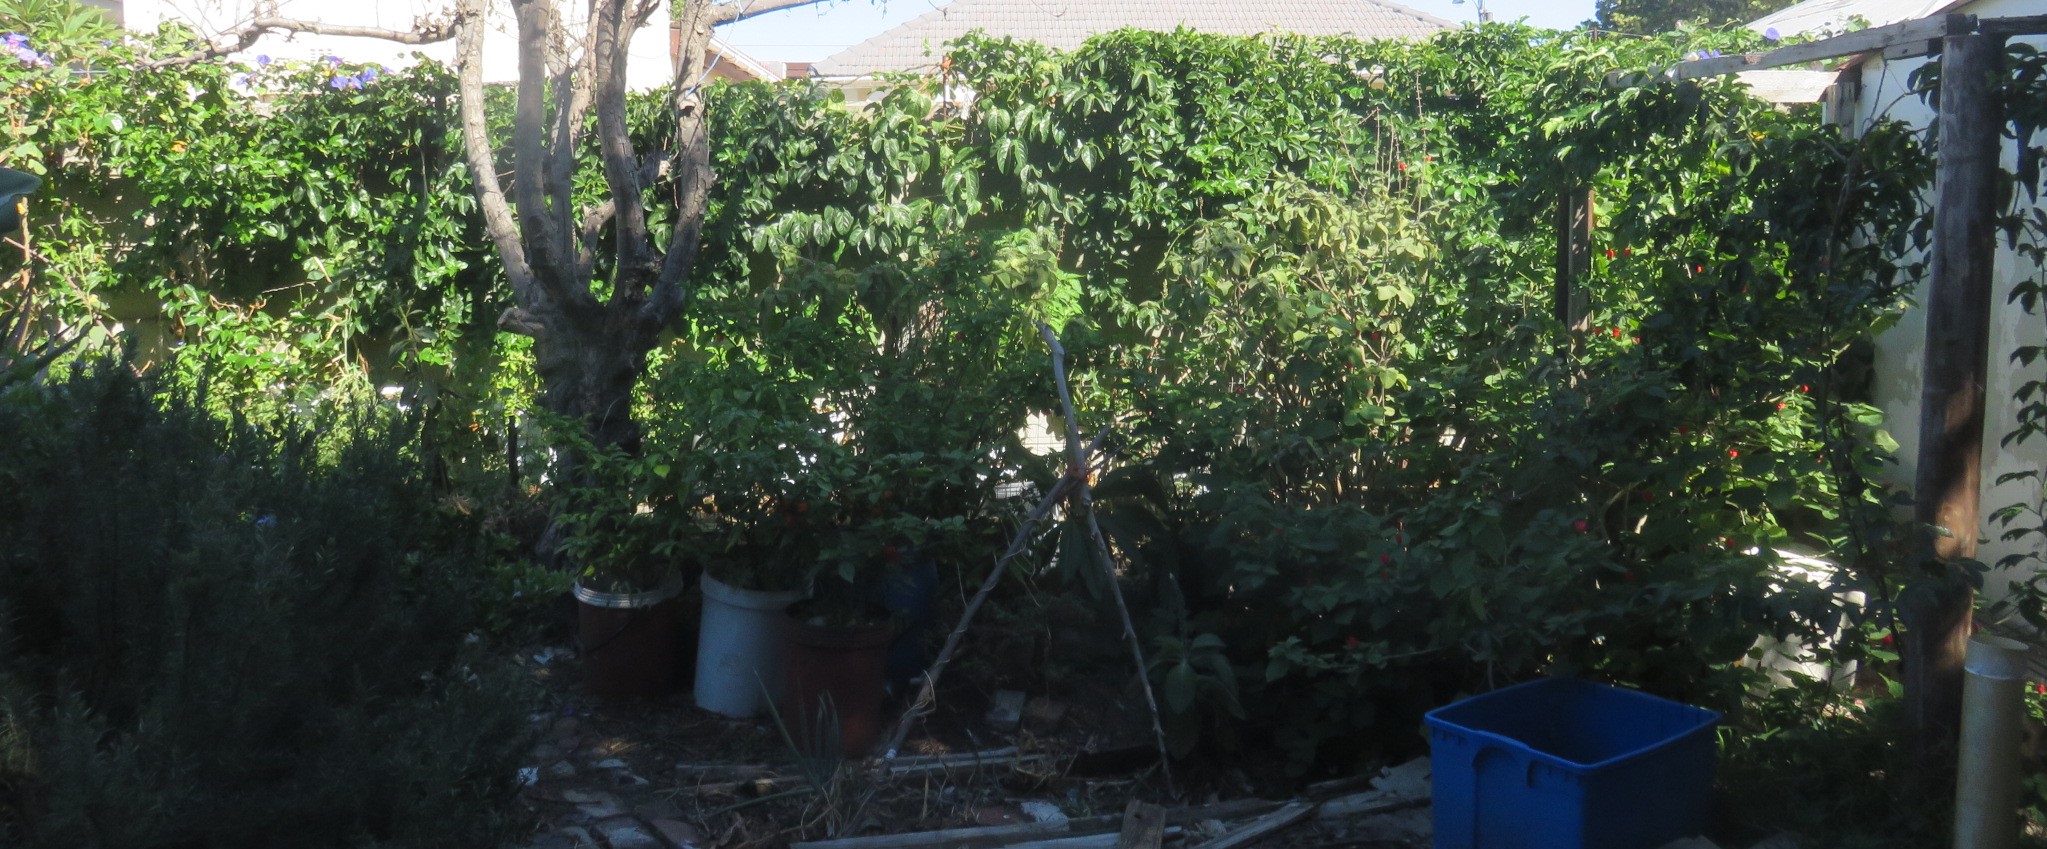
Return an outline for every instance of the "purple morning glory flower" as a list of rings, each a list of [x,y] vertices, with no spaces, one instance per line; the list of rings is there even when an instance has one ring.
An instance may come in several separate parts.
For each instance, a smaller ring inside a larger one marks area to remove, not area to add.
[[[356,77],[351,76],[341,78],[344,82],[346,88],[353,90],[359,90],[363,88],[363,81]]]
[[[336,56],[328,55],[322,60],[330,66],[337,66],[341,64],[343,60]]]
[[[365,83],[372,82],[380,76],[378,68],[373,66],[363,70],[360,75],[360,79]]]
[[[24,34],[17,32],[6,32],[0,39],[8,48],[13,48],[25,46],[27,42],[27,38]]]
[[[273,60],[268,54],[259,54],[255,60],[258,66],[267,66],[271,64]]]
[[[1778,29],[1771,27],[1765,30],[1762,35],[1765,40],[1769,42],[1775,42],[1780,40],[1782,36]]]
[[[329,85],[330,87],[338,90],[344,88],[345,85],[343,77],[338,76],[330,78]]]

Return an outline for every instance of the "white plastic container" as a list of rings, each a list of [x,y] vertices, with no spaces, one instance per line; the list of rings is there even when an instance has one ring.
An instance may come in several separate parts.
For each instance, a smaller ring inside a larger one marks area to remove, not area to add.
[[[753,591],[731,587],[706,574],[702,580],[703,607],[693,697],[700,708],[739,719],[760,713],[781,685],[782,671],[779,621],[787,607],[802,598],[802,591]]]

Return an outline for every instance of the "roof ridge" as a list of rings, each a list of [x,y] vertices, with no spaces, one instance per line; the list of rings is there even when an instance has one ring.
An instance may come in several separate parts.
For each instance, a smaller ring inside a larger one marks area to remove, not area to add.
[[[1458,25],[1455,21],[1438,17],[1432,14],[1397,3],[1386,0],[1362,0],[1364,3],[1381,7],[1390,12],[1407,15],[1428,23],[1454,27]]]
[[[941,45],[975,29],[1070,51],[1087,36],[1128,27],[1165,32],[1170,19],[1180,19],[1179,25],[1196,31],[1243,35],[1274,30],[1309,35],[1349,34],[1362,38],[1418,38],[1459,25],[1389,0],[952,0],[858,43],[848,46],[814,63],[813,70],[827,77],[852,77],[930,67]]]

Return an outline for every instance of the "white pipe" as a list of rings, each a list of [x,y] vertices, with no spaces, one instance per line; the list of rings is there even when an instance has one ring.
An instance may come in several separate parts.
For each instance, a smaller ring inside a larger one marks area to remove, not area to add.
[[[2019,756],[2024,715],[2023,684],[2027,646],[2015,640],[1979,634],[1969,643],[1964,684],[1955,811],[1954,849],[2012,849],[2016,844],[2019,831],[2018,808],[2020,799]]]

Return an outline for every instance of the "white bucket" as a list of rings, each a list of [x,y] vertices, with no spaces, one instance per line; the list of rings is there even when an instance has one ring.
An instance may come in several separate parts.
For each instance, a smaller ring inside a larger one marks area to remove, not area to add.
[[[733,717],[750,717],[762,711],[768,703],[761,686],[765,683],[771,695],[781,686],[782,668],[779,623],[787,607],[802,598],[802,591],[756,591],[734,588],[706,574],[702,580],[703,607],[694,690],[696,704],[703,709]]]

